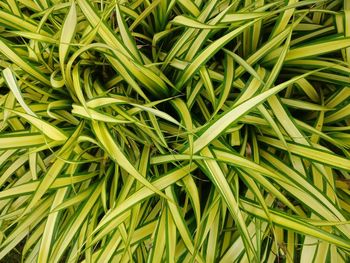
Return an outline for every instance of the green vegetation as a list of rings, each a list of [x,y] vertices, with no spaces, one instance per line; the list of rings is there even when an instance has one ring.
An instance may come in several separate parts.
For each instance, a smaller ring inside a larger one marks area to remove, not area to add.
[[[285,1],[253,0],[94,0],[2,0],[0,5],[0,175],[0,260],[16,257],[25,262],[349,262],[350,238],[350,1],[294,0]]]

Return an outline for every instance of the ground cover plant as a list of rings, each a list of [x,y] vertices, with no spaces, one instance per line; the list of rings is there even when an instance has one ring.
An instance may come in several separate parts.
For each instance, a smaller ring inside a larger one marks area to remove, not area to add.
[[[0,259],[7,263],[17,258],[19,262],[322,262],[349,262],[350,238],[350,152],[350,6],[349,1],[196,0],[74,0],[2,0],[0,4],[0,192]]]

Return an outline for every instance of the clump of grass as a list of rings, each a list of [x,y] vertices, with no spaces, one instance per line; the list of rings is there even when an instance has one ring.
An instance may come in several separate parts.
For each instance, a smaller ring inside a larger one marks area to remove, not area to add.
[[[23,245],[22,262],[164,262],[311,262],[347,261],[350,247],[349,162],[350,130],[349,86],[350,66],[350,6],[348,1],[266,1],[194,0],[115,1],[5,0],[0,4],[0,66],[2,73],[0,80],[0,259]]]

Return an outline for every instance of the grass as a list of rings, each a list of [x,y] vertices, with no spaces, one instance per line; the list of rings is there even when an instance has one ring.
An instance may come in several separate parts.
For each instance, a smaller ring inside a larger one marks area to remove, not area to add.
[[[350,134],[350,5],[348,1],[304,0],[300,1],[200,0],[71,1],[49,0],[6,0],[0,2],[0,198],[0,259],[5,260],[21,251],[21,262],[319,262],[348,262],[350,246]]]

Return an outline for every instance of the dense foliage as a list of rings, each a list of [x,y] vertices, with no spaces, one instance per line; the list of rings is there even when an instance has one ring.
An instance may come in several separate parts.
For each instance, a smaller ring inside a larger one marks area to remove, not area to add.
[[[71,0],[2,0],[0,4],[0,210],[0,259],[16,256],[26,262],[291,262],[349,262],[350,238],[350,132],[350,1],[296,0],[283,1],[253,0]]]

